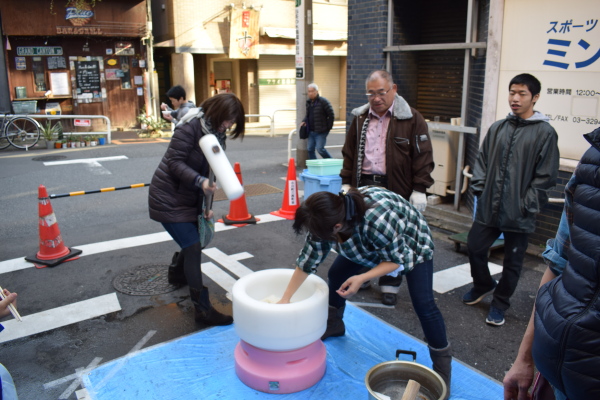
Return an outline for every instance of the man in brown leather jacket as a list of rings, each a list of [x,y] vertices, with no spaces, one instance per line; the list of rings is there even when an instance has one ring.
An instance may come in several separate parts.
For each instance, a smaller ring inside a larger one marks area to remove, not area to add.
[[[368,103],[353,110],[354,119],[347,133],[342,152],[344,158],[343,167],[340,173],[342,184],[357,187],[369,185],[381,186],[399,194],[421,212],[425,210],[427,202],[425,191],[435,182],[431,176],[434,166],[431,140],[426,122],[422,115],[397,94],[397,88],[390,73],[384,70],[377,70],[370,73],[366,80],[366,94]],[[380,278],[379,282],[383,295],[382,303],[390,305],[396,304],[396,295],[402,280],[401,274],[394,277],[393,273]]]

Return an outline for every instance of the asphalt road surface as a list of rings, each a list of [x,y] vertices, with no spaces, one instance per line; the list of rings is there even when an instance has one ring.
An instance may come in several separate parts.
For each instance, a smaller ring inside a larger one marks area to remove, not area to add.
[[[0,286],[19,293],[18,310],[25,320],[22,324],[8,317],[0,321],[7,327],[0,335],[0,361],[13,374],[20,400],[76,399],[76,391],[82,389],[79,377],[86,370],[123,356],[131,351],[165,342],[207,328],[194,322],[192,305],[186,287],[152,295],[161,285],[145,287],[149,294],[129,293],[127,277],[155,269],[164,274],[177,245],[165,235],[161,225],[148,218],[146,188],[53,199],[52,204],[66,246],[84,249],[82,258],[55,267],[38,269],[22,259],[38,252],[38,186],[45,185],[49,194],[149,183],[153,173],[168,145],[168,141],[131,143],[65,150],[0,151],[0,209],[2,220],[0,235]],[[237,278],[228,268],[256,271],[268,268],[291,268],[304,241],[293,233],[290,220],[269,220],[268,214],[281,208],[287,168],[287,137],[248,136],[242,141],[228,141],[227,154],[230,161],[240,163],[244,185],[256,185],[276,192],[247,196],[248,212],[263,217],[262,223],[217,232],[204,257],[205,283],[210,289],[213,303],[223,312],[231,312],[231,304],[227,296],[227,285]],[[436,249],[434,261],[436,273],[448,270],[448,275],[468,281],[435,296],[444,316],[455,357],[500,382],[513,361],[528,320],[540,277],[545,267],[540,260],[529,256],[503,327],[492,327],[485,324],[490,298],[475,306],[464,306],[460,299],[470,285],[463,269],[453,268],[468,262],[466,254],[454,252],[454,245],[446,237],[451,233],[433,228]],[[424,336],[404,285],[401,289],[396,307],[382,307],[377,285],[361,292],[353,300],[378,317],[420,339]],[[328,141],[329,151],[340,159],[344,134],[330,134]],[[228,200],[214,202],[216,216],[229,214]],[[492,253],[492,263],[502,265],[502,253],[501,249]],[[317,273],[324,278],[332,261],[330,256]]]

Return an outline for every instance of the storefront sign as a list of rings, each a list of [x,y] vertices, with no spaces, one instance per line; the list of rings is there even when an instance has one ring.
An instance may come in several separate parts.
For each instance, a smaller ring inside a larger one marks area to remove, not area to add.
[[[304,25],[304,13],[306,9],[302,0],[296,0],[295,14],[296,36],[295,42],[296,46],[295,64],[296,72],[296,79],[304,79],[305,73],[305,62],[304,58],[305,48],[305,40],[304,36],[305,32]]]
[[[77,126],[82,126],[87,127],[91,126],[91,120],[89,119],[75,119],[74,121],[74,125]]]
[[[508,108],[508,86],[511,79],[520,72],[530,73],[540,80],[542,88],[539,100],[535,105],[535,109],[546,115],[557,132],[561,157],[578,160],[589,147],[589,143],[581,136],[591,131],[600,124],[600,25],[600,3],[596,0],[575,0],[568,2],[557,0],[533,0],[525,2],[517,0],[506,0],[505,4],[504,25],[497,102],[496,119],[505,118]],[[527,40],[522,40],[522,33],[512,28],[517,26],[527,28]],[[537,16],[533,19],[526,17],[532,13]]]
[[[42,46],[38,47],[17,47],[17,56],[58,56],[63,55],[63,51],[62,47]]]
[[[113,66],[115,66],[117,64],[117,60],[115,59],[109,59],[106,61],[108,65]]]
[[[68,20],[72,25],[77,26],[82,26],[88,23],[94,16],[94,12],[92,9],[91,5],[84,1],[71,1],[66,9],[66,13],[65,20]]]
[[[294,78],[276,78],[270,79],[266,78],[268,79],[259,79],[259,85],[262,86],[268,86],[287,85],[295,85],[296,83],[296,79]]]
[[[104,33],[101,28],[97,27],[87,26],[89,27],[80,27],[60,26],[56,26],[56,33],[60,35],[93,35],[97,36],[104,35]]]

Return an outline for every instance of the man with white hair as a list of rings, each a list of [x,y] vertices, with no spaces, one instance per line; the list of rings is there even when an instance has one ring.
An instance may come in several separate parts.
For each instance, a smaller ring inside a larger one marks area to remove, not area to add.
[[[316,83],[309,83],[307,91],[308,99],[306,103],[306,115],[300,126],[305,126],[308,133],[308,140],[307,147],[309,159],[316,159],[315,148],[322,158],[331,158],[330,153],[325,149],[326,139],[333,126],[334,120],[334,112],[330,102],[325,98],[319,95],[319,90]]]
[[[366,80],[366,95],[368,103],[353,110],[354,119],[347,133],[342,152],[344,160],[340,174],[344,190],[349,186],[358,187],[372,185],[381,186],[400,195],[421,212],[425,210],[427,202],[425,192],[434,182],[431,173],[434,167],[432,146],[426,121],[420,113],[409,105],[406,100],[397,94],[397,86],[393,81],[391,74],[383,69],[370,72]],[[379,279],[379,285],[383,294],[382,303],[388,305],[396,305],[398,289],[402,281],[402,265],[396,271]]]

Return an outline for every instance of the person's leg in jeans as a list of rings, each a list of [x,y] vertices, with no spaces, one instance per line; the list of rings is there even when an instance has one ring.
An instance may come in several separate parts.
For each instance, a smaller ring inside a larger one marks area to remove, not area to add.
[[[406,281],[413,306],[418,317],[421,322],[422,328],[428,343],[431,347],[440,349],[446,347],[448,344],[444,319],[435,301],[433,293],[433,261],[429,260],[417,265],[406,276]]]
[[[307,140],[307,147],[308,155],[309,159],[317,159],[315,151],[316,146],[316,142],[318,135],[318,133],[311,131],[309,131],[309,136]]]
[[[338,255],[328,272],[329,299],[329,303],[327,325],[325,333],[322,335],[321,340],[324,340],[329,337],[345,336],[345,325],[343,321],[343,317],[345,309],[346,300],[337,294],[336,292],[346,280],[350,277],[361,273],[362,266],[351,261],[342,256]]]
[[[320,154],[322,158],[331,158],[330,154],[325,148],[327,136],[327,133],[318,133],[316,137],[316,149],[319,154]]]
[[[499,309],[505,312],[510,306],[510,298],[516,289],[522,268],[525,254],[528,244],[528,234],[517,232],[504,232],[504,257],[502,275],[494,292],[493,300],[491,306]]]
[[[495,280],[492,278],[488,267],[488,254],[491,246],[501,233],[499,229],[487,226],[474,222],[468,235],[467,244],[471,273],[473,280],[473,290],[477,293],[484,293],[493,289],[496,284]]]
[[[445,399],[450,397],[452,349],[447,339],[445,323],[442,315],[435,301],[433,293],[433,260],[429,260],[417,265],[406,276],[407,285],[413,306],[419,319],[428,344],[429,353],[433,363],[433,368],[443,379],[447,386],[448,390]]]

